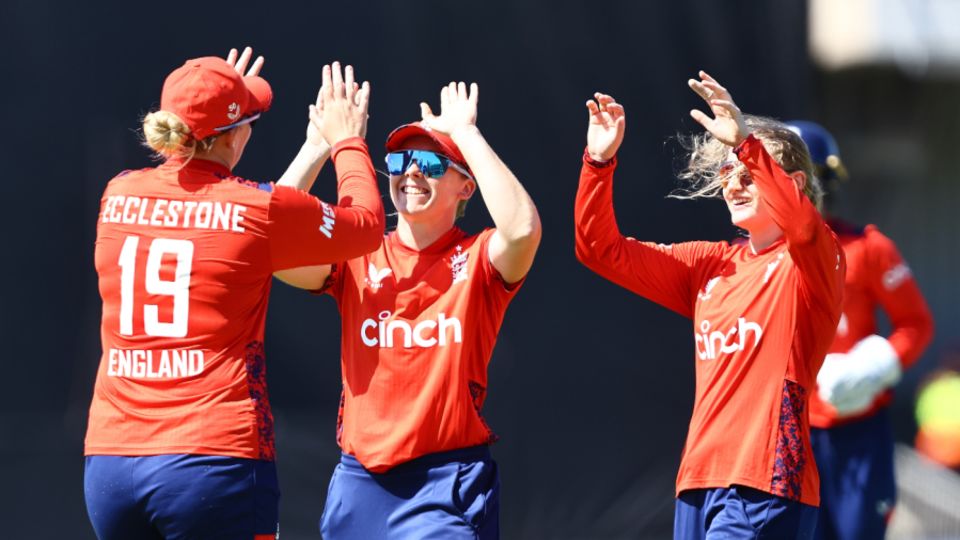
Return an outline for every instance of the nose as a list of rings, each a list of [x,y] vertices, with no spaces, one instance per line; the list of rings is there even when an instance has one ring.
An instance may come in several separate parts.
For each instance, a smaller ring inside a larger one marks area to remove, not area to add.
[[[423,176],[421,171],[417,163],[414,160],[409,166],[404,173],[405,176]]]

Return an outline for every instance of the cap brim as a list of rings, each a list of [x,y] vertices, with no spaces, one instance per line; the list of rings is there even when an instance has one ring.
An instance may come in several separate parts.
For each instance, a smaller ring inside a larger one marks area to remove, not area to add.
[[[427,137],[436,144],[441,153],[446,156],[466,170],[471,171],[459,149],[450,137],[426,128],[418,122],[399,126],[388,135],[385,145],[387,152],[392,152],[404,148],[405,142],[414,137]]]
[[[247,109],[252,114],[256,114],[265,112],[270,109],[273,97],[272,89],[266,80],[258,76],[248,76],[243,78],[244,83],[250,93],[250,102]]]

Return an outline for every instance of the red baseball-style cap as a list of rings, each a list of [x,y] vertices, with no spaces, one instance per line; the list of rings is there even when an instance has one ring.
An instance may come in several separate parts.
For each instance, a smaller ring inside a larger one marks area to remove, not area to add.
[[[195,138],[199,140],[254,120],[270,108],[273,96],[270,86],[264,79],[258,76],[243,77],[223,59],[216,57],[205,57],[188,60],[185,64],[168,75],[163,85],[160,109],[175,114],[187,124]]]
[[[401,149],[405,141],[415,136],[424,136],[429,138],[440,147],[441,153],[466,170],[473,174],[458,147],[448,135],[431,129],[420,122],[411,123],[403,125],[395,129],[388,135],[385,146],[387,152],[391,152]]]

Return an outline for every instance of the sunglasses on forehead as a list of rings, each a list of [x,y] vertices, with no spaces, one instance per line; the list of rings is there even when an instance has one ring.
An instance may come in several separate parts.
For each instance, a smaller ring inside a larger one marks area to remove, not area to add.
[[[472,175],[464,168],[445,156],[431,151],[421,150],[405,150],[388,153],[385,159],[387,167],[387,172],[391,175],[402,175],[415,163],[421,173],[425,176],[436,179],[441,177],[447,172],[448,168],[452,168],[472,179]]]

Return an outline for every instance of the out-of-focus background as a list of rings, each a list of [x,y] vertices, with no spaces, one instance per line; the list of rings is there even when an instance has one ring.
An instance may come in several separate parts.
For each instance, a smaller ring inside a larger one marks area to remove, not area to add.
[[[616,206],[623,233],[661,242],[729,239],[735,234],[722,203],[667,200],[683,153],[674,136],[699,130],[687,113],[700,102],[685,84],[702,67],[726,85],[744,111],[786,119],[807,118],[821,123],[837,136],[851,179],[831,204],[831,211],[854,222],[875,224],[898,244],[929,302],[937,324],[934,342],[900,385],[893,409],[901,477],[901,497],[891,538],[946,538],[957,533],[957,478],[910,452],[916,429],[913,412],[916,388],[960,339],[960,241],[957,236],[960,201],[960,4],[950,0],[825,0],[628,2],[427,1],[153,4],[115,1],[98,3],[8,0],[0,4],[3,121],[0,136],[5,198],[0,328],[7,351],[0,360],[6,388],[0,406],[0,520],[5,536],[35,539],[93,539],[82,497],[82,441],[99,353],[99,299],[92,255],[100,193],[115,172],[152,164],[136,133],[141,115],[157,107],[163,78],[190,56],[217,55],[248,44],[267,57],[263,73],[275,90],[274,107],[258,123],[237,174],[261,181],[276,179],[299,148],[323,64],[339,58],[373,84],[369,139],[376,164],[383,158],[382,142],[389,129],[417,118],[422,99],[438,106],[440,86],[452,80],[477,81],[481,88],[479,126],[536,200],[544,223],[544,241],[529,279],[509,310],[490,367],[489,397],[483,413],[502,440],[493,447],[503,473],[502,524],[504,538],[612,539],[670,537],[674,478],[692,406],[694,353],[690,322],[603,280],[575,262],[572,215],[586,125],[585,100],[598,89],[616,96],[627,109],[628,127],[617,173]],[[315,538],[329,477],[339,454],[333,438],[339,392],[339,325],[335,302],[275,284],[267,327],[268,378],[276,422],[283,499],[281,529],[286,539]],[[491,223],[482,205],[475,200],[461,226],[472,232]],[[334,199],[333,171],[326,170],[314,190],[321,198]]]

